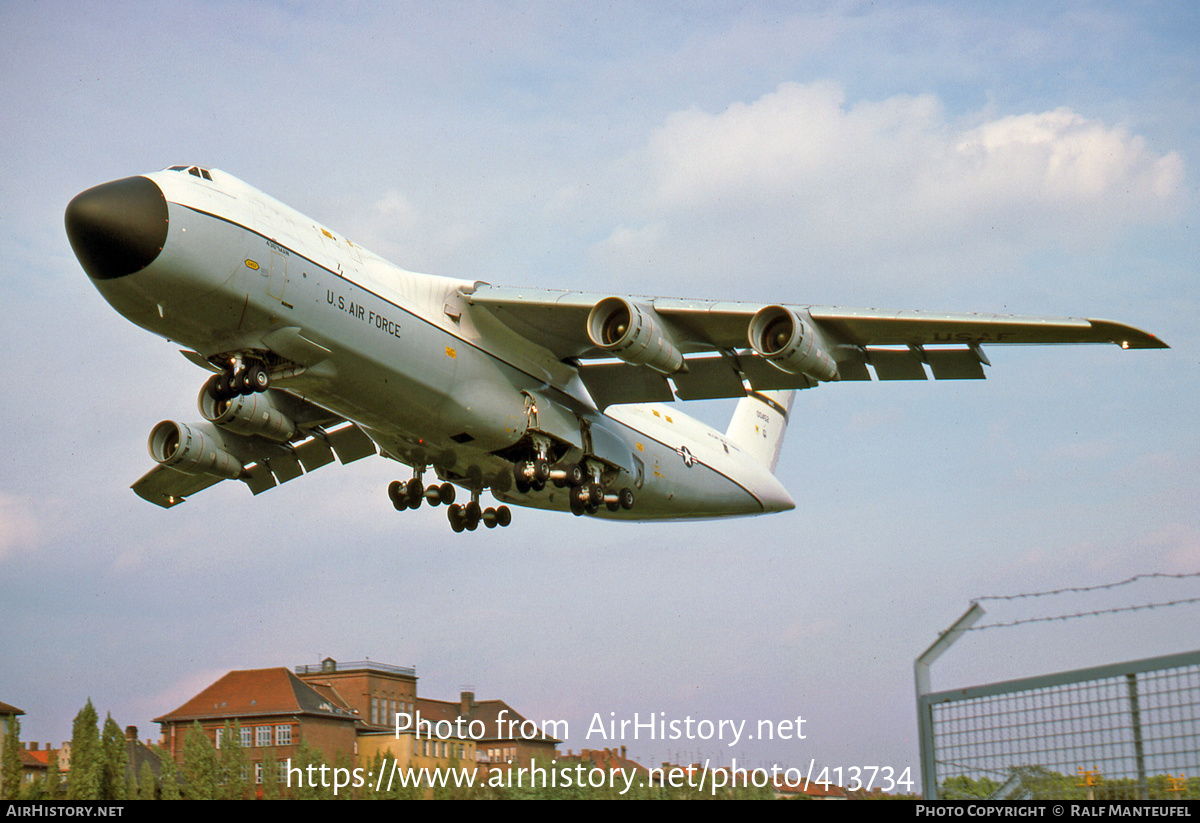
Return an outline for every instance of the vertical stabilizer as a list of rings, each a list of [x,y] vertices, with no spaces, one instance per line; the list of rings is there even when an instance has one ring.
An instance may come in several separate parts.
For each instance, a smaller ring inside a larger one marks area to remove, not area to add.
[[[740,400],[735,410],[726,433],[727,438],[733,442],[773,472],[777,463],[795,395],[795,391],[755,391]]]

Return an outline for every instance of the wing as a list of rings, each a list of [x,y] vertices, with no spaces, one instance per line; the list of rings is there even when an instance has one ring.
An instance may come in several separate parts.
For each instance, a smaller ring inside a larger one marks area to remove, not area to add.
[[[160,463],[132,485],[133,492],[148,501],[167,509],[224,479],[243,480],[255,495],[333,462],[335,454],[343,464],[376,454],[376,446],[369,436],[356,425],[302,400],[275,390],[269,390],[274,412],[283,409],[292,425],[293,433],[283,442],[258,434],[235,430],[244,420],[231,421],[233,430],[211,422],[181,424],[173,421],[161,421],[151,434],[151,454]]]
[[[747,391],[808,388],[830,380],[878,380],[927,379],[983,379],[986,360],[982,345],[1112,343],[1125,348],[1167,348],[1158,338],[1134,327],[1106,320],[794,306],[615,296],[565,291],[507,288],[479,284],[465,297],[471,306],[490,313],[522,336],[549,349],[557,358],[576,363],[581,378],[599,407],[620,403],[743,396]]]

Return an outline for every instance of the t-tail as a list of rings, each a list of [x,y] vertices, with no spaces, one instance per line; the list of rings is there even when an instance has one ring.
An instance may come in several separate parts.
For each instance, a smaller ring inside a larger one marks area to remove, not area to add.
[[[727,437],[773,473],[779,458],[791,408],[795,397],[795,391],[753,391],[738,402],[726,433]]]

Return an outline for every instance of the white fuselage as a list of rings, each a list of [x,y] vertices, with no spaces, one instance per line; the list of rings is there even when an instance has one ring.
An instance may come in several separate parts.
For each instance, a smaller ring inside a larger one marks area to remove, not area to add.
[[[162,190],[169,208],[169,229],[161,253],[144,269],[119,277],[92,280],[106,299],[130,321],[208,357],[240,351],[274,351],[299,367],[276,378],[272,385],[358,424],[388,456],[467,487],[490,488],[498,499],[514,504],[566,510],[566,492],[551,485],[539,492],[520,493],[511,488],[512,460],[505,452],[531,431],[530,403],[546,425],[556,424],[565,441],[588,446],[572,428],[585,430],[617,475],[613,485],[634,488],[638,502],[632,510],[599,514],[617,519],[703,518],[793,509],[792,501],[770,471],[723,435],[670,407],[651,405],[611,406],[605,414],[596,409],[574,368],[466,301],[474,282],[404,271],[227,174],[213,171],[211,181],[181,171],[169,170],[144,175]]]

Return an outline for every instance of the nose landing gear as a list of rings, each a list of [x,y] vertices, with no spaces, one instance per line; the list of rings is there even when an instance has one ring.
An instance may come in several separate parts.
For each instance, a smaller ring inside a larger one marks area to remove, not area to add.
[[[214,400],[229,400],[240,395],[244,396],[265,391],[270,387],[271,380],[269,371],[263,363],[255,362],[240,366],[235,362],[222,372],[211,377],[205,387]]]

